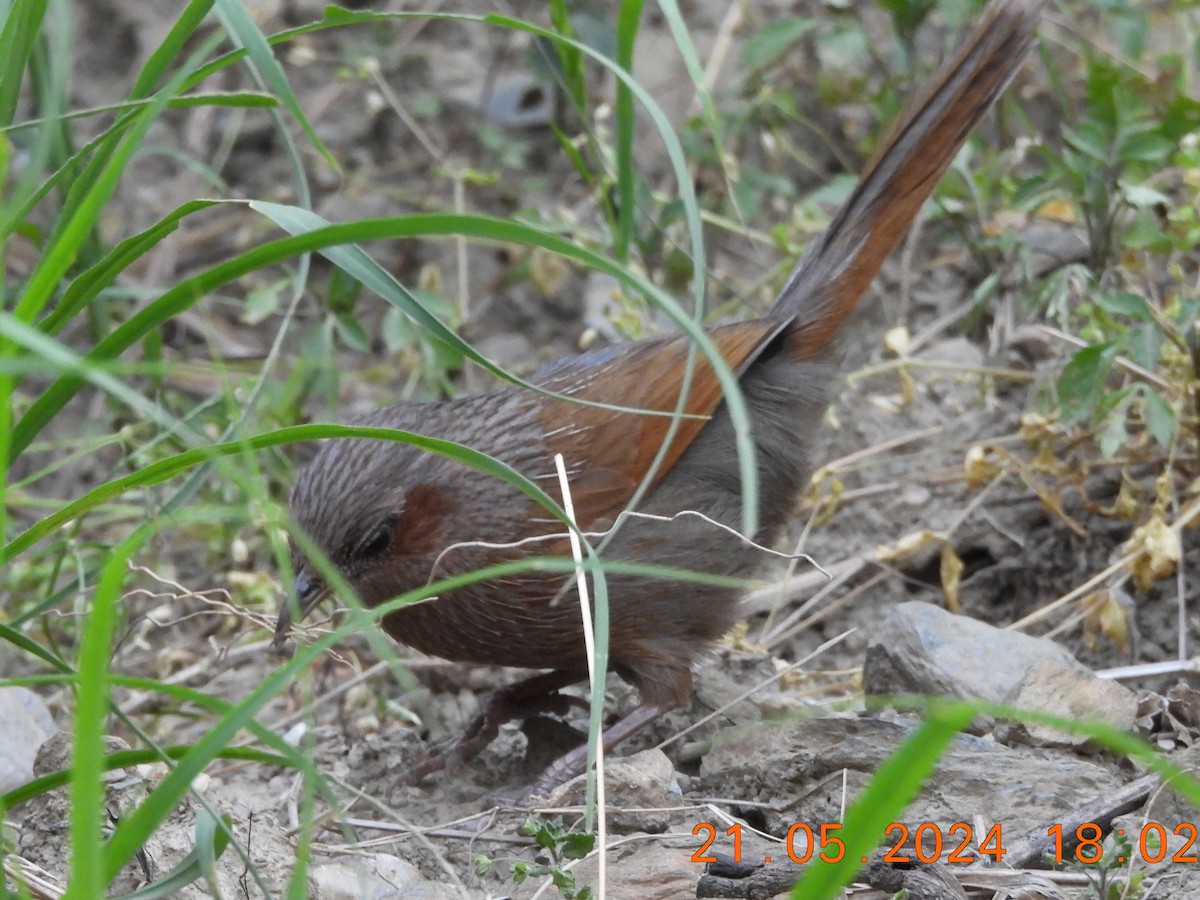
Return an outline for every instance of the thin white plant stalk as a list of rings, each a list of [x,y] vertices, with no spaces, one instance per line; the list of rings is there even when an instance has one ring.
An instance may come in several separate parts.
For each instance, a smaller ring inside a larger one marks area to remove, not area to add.
[[[594,695],[595,681],[595,640],[593,628],[592,612],[586,574],[583,564],[582,549],[573,507],[573,502],[563,455],[557,452],[554,457],[565,515],[573,527],[568,533],[575,568],[589,679],[589,687]],[[604,771],[604,749],[602,736],[597,742],[595,765],[596,772],[597,834],[598,869],[597,876],[597,897],[603,900],[606,896],[606,795]]]

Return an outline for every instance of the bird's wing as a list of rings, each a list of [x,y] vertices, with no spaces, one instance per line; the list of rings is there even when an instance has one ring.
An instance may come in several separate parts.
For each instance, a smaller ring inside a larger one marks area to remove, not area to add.
[[[546,402],[541,415],[544,443],[550,455],[561,453],[566,464],[577,521],[584,527],[605,527],[624,509],[660,451],[673,421],[679,423],[651,482],[652,486],[669,472],[717,408],[724,395],[713,365],[698,351],[680,417],[672,416],[680,402],[690,343],[686,336],[598,350],[539,372],[536,378],[541,387],[594,403],[647,411],[637,413],[554,400]],[[708,333],[730,370],[740,376],[787,323],[783,320],[759,319],[715,328]],[[555,498],[560,494],[557,485],[543,484]]]

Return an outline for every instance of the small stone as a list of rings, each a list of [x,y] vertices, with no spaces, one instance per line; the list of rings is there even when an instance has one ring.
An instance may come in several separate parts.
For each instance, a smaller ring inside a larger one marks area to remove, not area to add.
[[[956,615],[930,603],[912,601],[896,605],[885,613],[868,645],[864,662],[864,690],[868,696],[892,696],[908,694],[946,696],[967,700],[1006,701],[1038,661],[1046,661],[1054,668],[1074,670],[1089,678],[1092,673],[1055,642],[997,628],[964,615]]]
[[[53,719],[47,707],[36,693],[25,687],[0,687],[0,733],[6,737],[0,743],[0,794],[31,781],[34,775],[34,763],[39,747],[55,730]]]
[[[670,900],[674,898],[695,896],[695,886],[704,868],[691,860],[694,850],[662,846],[653,840],[629,841],[608,850],[607,869],[608,897],[635,898],[642,900]],[[596,885],[598,862],[595,855],[579,863],[573,870],[577,886]]]
[[[311,872],[310,881],[315,897],[321,900],[394,900],[399,897],[409,897],[408,889],[425,881],[416,866],[400,858],[385,854],[376,854],[362,857],[348,858],[314,866]]]
[[[1023,681],[1013,689],[1007,699],[1009,704],[1019,709],[1049,713],[1063,718],[1101,723],[1121,730],[1130,731],[1134,729],[1138,704],[1137,696],[1121,684],[1097,677],[1090,672],[1059,666],[1047,660],[1039,660],[1032,665]],[[1026,722],[998,729],[997,738],[1007,742],[1022,741],[1036,746],[1082,748],[1092,742],[1086,734],[1068,732],[1035,722]]]
[[[671,809],[680,803],[680,794],[671,762],[662,750],[646,750],[627,757],[605,758],[608,828],[614,835],[636,832],[660,833],[670,826]],[[587,783],[582,777],[573,780],[552,793],[546,805],[553,807],[583,805]]]
[[[522,128],[545,125],[554,120],[556,104],[553,87],[541,82],[529,73],[521,72],[499,76],[486,99],[485,114],[493,122],[505,128]]]

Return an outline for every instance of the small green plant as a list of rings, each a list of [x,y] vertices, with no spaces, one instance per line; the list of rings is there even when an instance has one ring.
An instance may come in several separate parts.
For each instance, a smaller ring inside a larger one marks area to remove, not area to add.
[[[1172,246],[1171,231],[1162,227],[1171,204],[1167,195],[1157,187],[1164,169],[1177,163],[1186,138],[1200,128],[1200,102],[1189,96],[1184,66],[1178,57],[1166,54],[1157,60],[1157,78],[1131,70],[1127,65],[1085,51],[1084,113],[1076,113],[1077,103],[1060,83],[1056,85],[1065,120],[1073,123],[1061,129],[1062,146],[1047,143],[1036,149],[1042,163],[1041,171],[1024,182],[1017,191],[1016,203],[1030,209],[1061,202],[1073,210],[1073,216],[1086,228],[1089,269],[1099,274],[1119,262],[1123,252],[1131,247],[1165,250]]]
[[[1136,858],[1136,851],[1129,835],[1119,834],[1114,831],[1100,843],[1099,861],[1089,863],[1080,861],[1072,862],[1072,867],[1084,873],[1089,881],[1089,895],[1099,900],[1139,900],[1143,895],[1142,884],[1147,871],[1128,872],[1129,861]]]
[[[514,884],[520,885],[530,878],[550,878],[564,900],[592,900],[594,895],[590,886],[578,886],[573,872],[564,866],[565,862],[584,858],[595,848],[595,835],[571,831],[565,827],[561,815],[550,819],[541,819],[531,816],[524,821],[521,829],[522,833],[533,838],[549,857],[549,863],[531,863],[525,860],[514,860],[509,863],[509,870]],[[474,860],[476,874],[483,875],[491,869],[494,861],[483,854],[478,854]]]
[[[1168,310],[1155,311],[1142,295],[1126,290],[1104,291],[1082,272],[1081,281],[1090,287],[1076,313],[1083,323],[1079,334],[1090,343],[1075,353],[1059,375],[1057,390],[1062,416],[1067,423],[1086,423],[1092,428],[1102,454],[1109,459],[1142,430],[1165,448],[1175,435],[1177,417],[1171,401],[1192,376],[1185,335],[1189,334],[1200,310],[1200,300],[1186,298]],[[1119,387],[1112,387],[1114,372],[1120,370],[1123,374]],[[1141,428],[1133,428],[1130,422],[1140,422]],[[1166,379],[1154,373],[1162,371]]]
[[[1163,53],[1139,70],[1084,47],[1083,114],[1066,115],[1077,103],[1059,79],[1053,84],[1069,126],[1062,127],[1060,142],[1050,138],[1031,154],[1041,168],[1015,185],[1011,202],[1041,218],[1080,227],[1087,247],[1082,261],[1067,263],[1049,277],[1040,295],[1048,318],[1083,343],[1063,368],[1052,399],[1064,423],[1089,427],[1106,459],[1141,443],[1143,433],[1165,448],[1174,440],[1188,385],[1195,376],[1190,347],[1200,301],[1186,286],[1200,229],[1193,182],[1200,167],[1200,102],[1190,97],[1180,56]],[[1116,0],[1108,5],[1120,14],[1111,19],[1115,39],[1129,58],[1144,58],[1145,13]]]

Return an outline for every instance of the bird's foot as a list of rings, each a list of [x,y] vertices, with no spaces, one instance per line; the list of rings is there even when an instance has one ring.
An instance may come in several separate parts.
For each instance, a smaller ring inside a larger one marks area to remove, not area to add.
[[[585,744],[572,750],[554,761],[537,778],[527,796],[532,797],[545,797],[560,786],[585,773],[588,761],[588,745]],[[661,716],[667,707],[650,705],[643,703],[629,714],[603,731],[600,738],[606,755],[621,742]]]
[[[477,755],[497,737],[500,727],[510,721],[545,714],[565,715],[574,704],[586,708],[586,702],[579,698],[559,693],[557,689],[578,680],[575,676],[559,672],[550,672],[498,689],[486,698],[479,713],[471,722],[462,734],[417,759],[398,776],[392,787],[418,784],[429,776],[443,770],[452,775],[461,772],[466,763]]]

